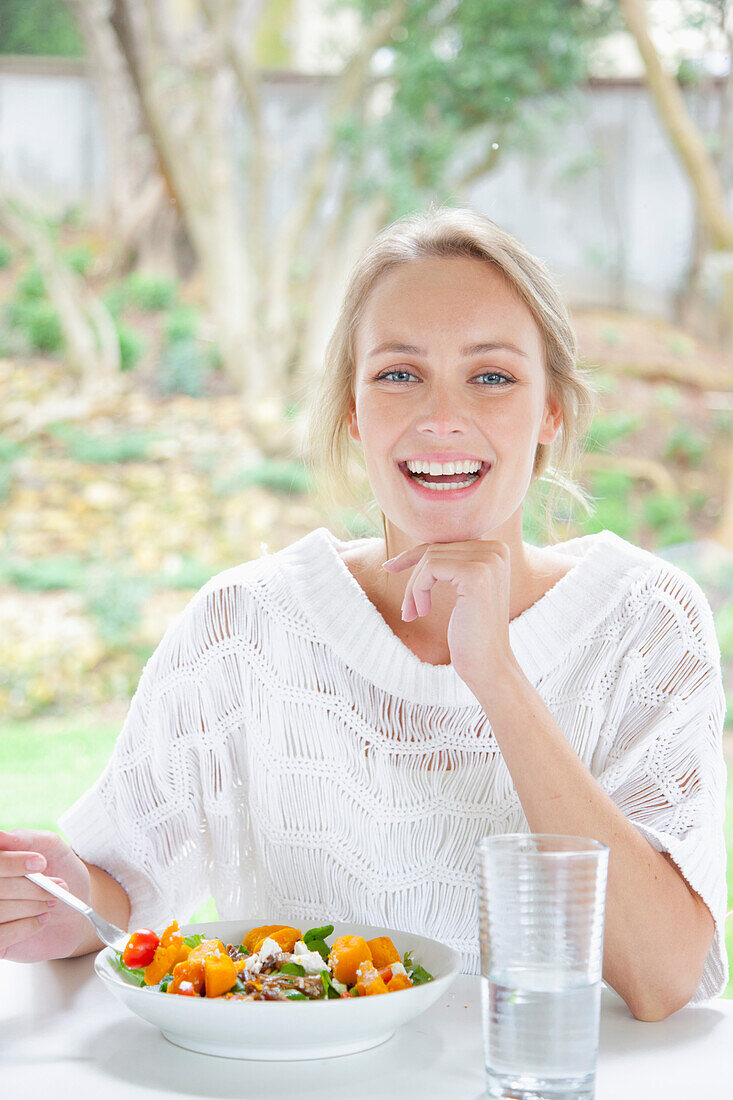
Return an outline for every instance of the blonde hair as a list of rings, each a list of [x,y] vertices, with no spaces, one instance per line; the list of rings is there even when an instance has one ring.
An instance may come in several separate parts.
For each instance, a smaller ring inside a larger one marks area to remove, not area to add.
[[[572,475],[583,448],[583,440],[592,420],[595,390],[578,364],[576,338],[567,310],[545,265],[526,250],[519,241],[482,214],[466,208],[431,204],[426,212],[407,215],[384,228],[352,268],[337,321],[326,348],[324,373],[311,398],[307,428],[307,454],[320,498],[340,511],[347,500],[363,515],[365,498],[370,495],[361,452],[348,430],[348,416],[354,405],[355,354],[356,334],[370,294],[380,277],[394,268],[430,257],[465,257],[484,261],[499,269],[533,314],[542,338],[549,394],[557,400],[561,411],[561,426],[552,444],[537,444],[531,484],[543,479],[551,484],[544,508],[548,530],[554,534],[554,513],[558,493],[565,491],[590,514],[590,499]],[[381,517],[386,542],[386,521]],[[376,505],[372,498],[367,511]]]

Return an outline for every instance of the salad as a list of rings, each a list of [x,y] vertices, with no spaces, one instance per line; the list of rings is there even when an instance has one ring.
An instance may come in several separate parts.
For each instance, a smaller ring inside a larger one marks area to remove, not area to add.
[[[305,931],[285,925],[270,925],[253,928],[243,936],[242,944],[226,944],[217,939],[207,939],[201,934],[184,937],[174,920],[159,937],[147,928],[132,933],[123,951],[113,951],[112,959],[119,972],[152,991],[191,997],[221,998],[232,1000],[323,1000],[392,993],[434,980],[433,976],[413,960],[409,950],[402,960],[390,937],[382,936],[368,941],[357,935],[341,935],[330,945],[325,941],[335,932],[332,924]]]

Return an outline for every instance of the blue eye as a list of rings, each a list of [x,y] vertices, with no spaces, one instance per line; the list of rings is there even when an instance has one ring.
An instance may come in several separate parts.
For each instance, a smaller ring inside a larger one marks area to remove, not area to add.
[[[377,377],[376,381],[387,379],[391,375],[395,375],[399,374],[403,375],[407,375],[411,377],[416,377],[408,371],[403,369],[397,369],[393,370],[384,372]]]
[[[476,377],[483,378],[494,378],[499,379],[502,383],[511,384],[511,380],[505,376],[502,375],[495,372],[486,372]]]

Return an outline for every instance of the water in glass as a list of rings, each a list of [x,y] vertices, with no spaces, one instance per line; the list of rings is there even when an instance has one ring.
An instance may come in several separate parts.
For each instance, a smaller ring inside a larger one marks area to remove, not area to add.
[[[482,978],[482,1001],[488,1096],[521,1100],[588,1100],[593,1097],[597,1052],[601,981],[588,985],[587,975],[564,968],[549,967],[512,967]]]

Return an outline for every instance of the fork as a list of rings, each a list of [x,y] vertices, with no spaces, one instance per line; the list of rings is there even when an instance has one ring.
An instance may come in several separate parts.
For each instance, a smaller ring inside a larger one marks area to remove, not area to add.
[[[72,908],[86,917],[94,927],[101,941],[108,946],[116,950],[122,950],[129,939],[129,933],[109,922],[79,898],[55,883],[52,879],[41,873],[26,873],[25,877],[41,887]]]

